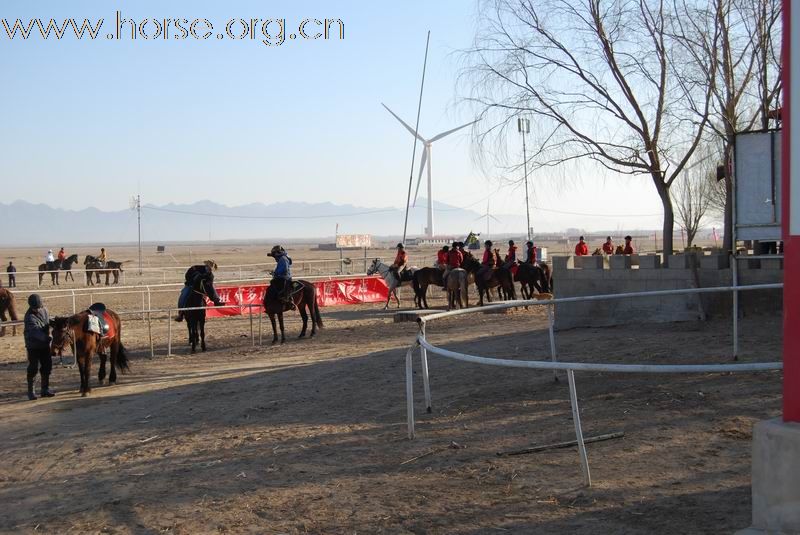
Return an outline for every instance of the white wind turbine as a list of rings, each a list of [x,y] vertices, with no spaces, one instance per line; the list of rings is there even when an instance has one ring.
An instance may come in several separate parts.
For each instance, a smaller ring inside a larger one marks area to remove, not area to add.
[[[427,194],[428,202],[426,236],[433,239],[434,234],[433,211],[432,188],[431,155],[432,144],[437,141],[455,132],[473,124],[478,121],[473,121],[458,127],[439,134],[429,139],[424,138],[390,109],[384,104],[382,104],[392,116],[393,116],[414,136],[423,143],[424,147],[414,199],[413,206],[416,206],[416,202],[418,195],[421,182],[422,176],[427,164]]]
[[[491,215],[489,207],[489,202],[487,199],[487,207],[485,215],[477,217],[474,221],[480,220],[486,218],[486,235],[484,239],[489,239],[491,235],[490,234],[490,219],[498,223],[503,223],[499,219],[492,215]]]

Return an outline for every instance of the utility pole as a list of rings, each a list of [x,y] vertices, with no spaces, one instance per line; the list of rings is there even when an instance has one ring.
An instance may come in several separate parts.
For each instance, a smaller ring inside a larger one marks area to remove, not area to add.
[[[141,197],[138,193],[134,200],[135,204],[135,208],[137,211],[138,240],[138,253],[139,275],[142,276],[142,253],[141,230]]]
[[[529,200],[528,177],[526,150],[526,134],[530,134],[530,124],[529,119],[520,117],[518,120],[518,131],[522,134],[523,148],[523,163],[524,171],[525,193],[527,224],[527,240],[531,241],[531,226],[530,217]]]

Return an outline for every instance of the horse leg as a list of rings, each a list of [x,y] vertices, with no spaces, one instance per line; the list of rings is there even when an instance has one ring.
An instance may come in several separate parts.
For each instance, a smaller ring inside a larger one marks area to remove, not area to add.
[[[392,292],[393,294],[397,304],[397,308],[400,308],[400,301],[397,292],[397,286]]]
[[[310,303],[307,303],[308,308],[308,312],[311,318],[311,322],[312,328],[310,336],[312,339],[316,335],[317,329],[317,324],[315,311],[314,307],[316,306],[316,302],[313,298]]]
[[[109,286],[110,273],[106,272],[105,275],[105,285],[108,286]]]
[[[110,348],[110,355],[109,364],[110,368],[109,373],[109,385],[115,385],[117,380],[116,373],[117,362],[119,350],[120,345],[118,340],[115,340],[112,344]]]
[[[98,383],[102,386],[107,372],[106,368],[107,360],[107,355],[103,354],[104,353],[99,353],[100,361],[100,365],[98,373]]]
[[[189,340],[191,347],[191,353],[193,354],[196,352],[197,334],[196,320],[193,318],[187,318],[187,325],[189,336]]]
[[[201,348],[202,351],[206,351],[207,347],[205,341],[205,332],[204,328],[205,324],[205,315],[203,310],[203,313],[199,320],[199,332]]]
[[[283,313],[279,311],[278,315],[278,319],[281,333],[281,344],[285,343],[286,340],[285,335],[284,322]]]
[[[298,307],[303,323],[301,332],[298,338],[304,338],[306,334],[308,321],[308,314],[306,311],[306,307],[304,303],[301,303],[301,306]]]
[[[277,329],[275,315],[273,312],[268,312],[268,314],[271,324],[273,332],[273,339],[272,343],[273,345],[277,343],[278,341]]]

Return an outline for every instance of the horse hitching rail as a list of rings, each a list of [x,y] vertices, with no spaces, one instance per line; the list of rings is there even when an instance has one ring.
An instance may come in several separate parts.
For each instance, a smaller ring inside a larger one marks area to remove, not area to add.
[[[438,313],[418,318],[419,331],[412,345],[407,349],[405,357],[407,422],[409,440],[415,437],[414,395],[413,390],[413,351],[419,347],[425,399],[427,412],[432,412],[432,406],[427,356],[428,352],[450,359],[482,365],[545,370],[553,370],[554,374],[559,370],[566,371],[569,385],[570,401],[584,482],[587,487],[591,485],[591,477],[582,430],[574,375],[574,371],[586,371],[616,373],[654,373],[658,374],[751,372],[780,370],[783,366],[781,362],[723,364],[692,364],[670,365],[557,362],[553,324],[553,309],[556,304],[575,302],[691,294],[747,291],[783,288],[783,284],[760,284],[761,285],[715,287],[599,295],[542,300],[511,301],[475,308]],[[427,324],[434,320],[473,313],[529,306],[547,306],[551,355],[551,361],[510,360],[477,356],[436,347],[426,340]]]

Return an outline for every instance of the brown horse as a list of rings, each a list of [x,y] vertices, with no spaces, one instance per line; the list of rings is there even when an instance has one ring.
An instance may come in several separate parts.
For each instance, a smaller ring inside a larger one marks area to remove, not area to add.
[[[0,288],[0,320],[4,322],[7,321],[7,312],[11,321],[18,322],[18,318],[15,307],[15,299],[13,294],[6,288]],[[6,327],[0,327],[0,337],[5,336],[6,332]],[[17,333],[16,325],[12,325],[12,333],[15,337]]]
[[[311,317],[312,328],[310,337],[314,336],[318,328],[323,329],[323,323],[316,297],[316,288],[313,284],[303,280],[299,280],[292,283],[291,294],[291,299],[301,316],[304,325],[298,338],[304,338],[306,334],[309,316]],[[281,334],[280,343],[286,342],[283,313],[289,311],[293,308],[268,288],[265,293],[263,302],[264,308],[269,317],[273,332],[273,344],[278,342],[275,316],[277,315]]]
[[[81,382],[80,391],[82,396],[86,396],[91,392],[90,381],[92,357],[96,354],[100,356],[100,368],[98,374],[98,382],[102,385],[106,375],[106,362],[108,358],[106,352],[110,350],[109,386],[115,384],[117,379],[116,370],[125,373],[129,368],[128,358],[124,347],[121,341],[121,319],[115,312],[107,309],[104,316],[110,328],[107,336],[101,338],[98,334],[87,330],[90,312],[86,311],[67,317],[56,317],[51,320],[52,334],[51,354],[58,354],[73,342],[76,353],[75,357],[79,369]]]
[[[491,295],[490,290],[494,288],[500,288],[512,299],[516,299],[516,293],[512,276],[510,270],[501,267],[492,269],[488,279],[478,275],[478,271],[483,267],[477,259],[470,255],[469,257],[465,257],[462,267],[470,274],[474,275],[475,283],[478,289],[479,297],[479,306],[483,306],[483,299],[485,295],[488,302],[491,302]]]
[[[521,291],[523,299],[530,299],[533,295],[534,289],[540,294],[550,292],[549,275],[549,266],[547,272],[547,274],[542,266],[525,263],[519,265],[514,279],[521,283]]]
[[[59,271],[66,271],[65,278],[65,282],[69,280],[74,280],[71,270],[73,265],[79,261],[77,253],[70,256],[63,260],[57,260],[51,263],[49,267],[47,263],[43,263],[38,266],[39,285],[42,284],[45,273],[50,273],[51,277],[51,284],[55,285],[59,285]]]
[[[415,303],[418,308],[429,308],[427,302],[427,288],[432,285],[443,287],[443,272],[440,268],[426,267],[418,270],[414,271],[412,278],[412,283],[415,296]]]
[[[113,274],[114,280],[113,285],[118,284],[120,273],[123,272],[122,266],[124,262],[106,261],[104,267],[93,255],[86,255],[84,262],[86,273],[86,285],[96,285],[91,274],[95,274],[96,284],[100,285],[100,275],[105,273],[105,285],[109,286],[109,276]]]

